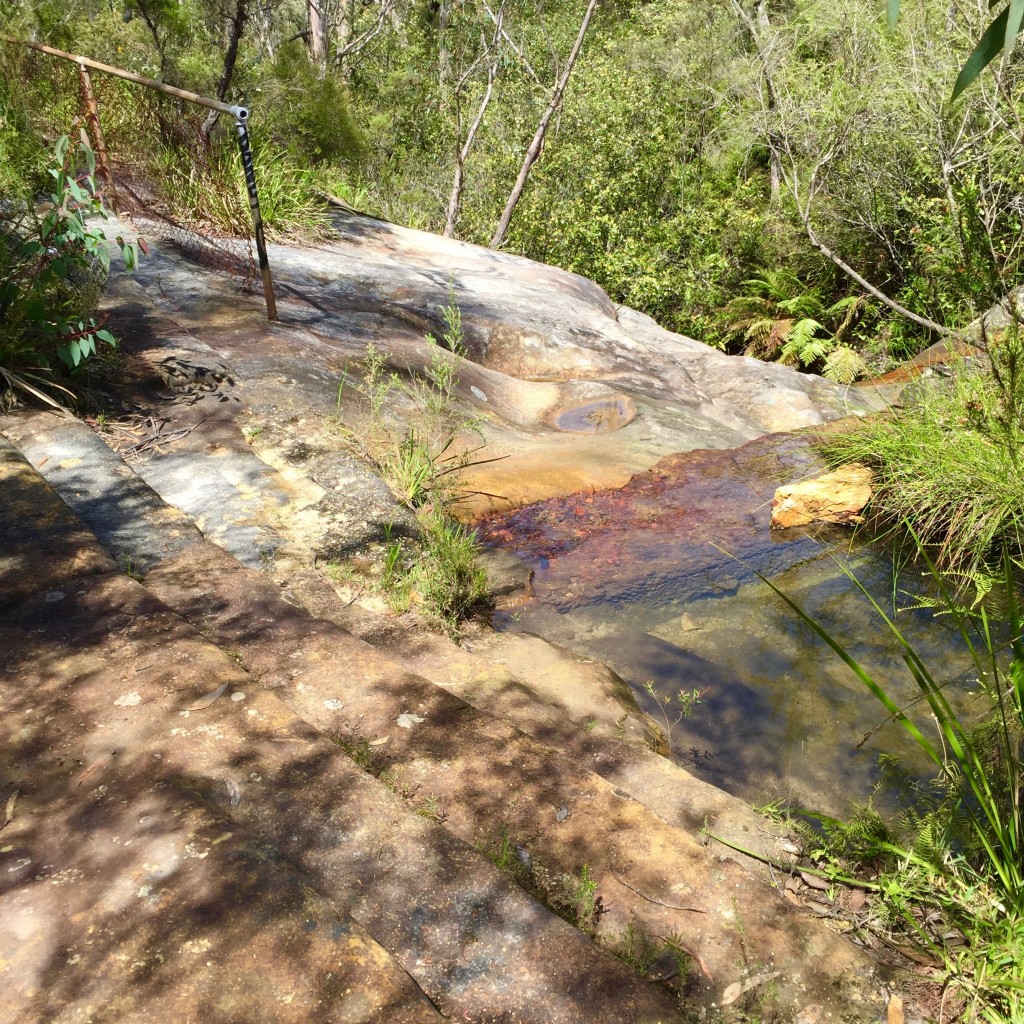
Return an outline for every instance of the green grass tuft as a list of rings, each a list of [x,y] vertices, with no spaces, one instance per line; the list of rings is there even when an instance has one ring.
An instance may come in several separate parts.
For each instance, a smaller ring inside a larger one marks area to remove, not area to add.
[[[935,552],[942,567],[972,575],[998,559],[1003,547],[1017,555],[1024,547],[1024,385],[1020,379],[1021,341],[1007,338],[991,351],[992,366],[958,364],[951,378],[930,377],[913,386],[911,403],[886,415],[863,422],[851,430],[822,440],[824,456],[835,465],[859,461],[872,467],[875,477],[871,510],[881,526],[901,530],[906,524]]]

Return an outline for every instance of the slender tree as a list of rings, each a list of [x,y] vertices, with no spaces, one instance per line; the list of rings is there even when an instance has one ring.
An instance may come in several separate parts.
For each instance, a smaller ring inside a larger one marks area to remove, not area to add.
[[[541,155],[550,121],[561,105],[563,95],[579,55],[598,0],[590,0],[574,44],[562,73],[556,83],[549,103],[542,116],[525,156],[516,181],[510,194],[491,242],[491,249],[500,248],[504,241],[513,215],[525,188],[531,169]]]

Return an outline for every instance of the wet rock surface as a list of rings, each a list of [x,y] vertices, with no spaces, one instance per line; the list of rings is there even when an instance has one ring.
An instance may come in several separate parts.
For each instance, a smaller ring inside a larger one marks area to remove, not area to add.
[[[789,597],[902,700],[912,701],[918,689],[901,661],[899,645],[883,626],[859,583],[885,608],[898,599],[901,630],[927,663],[942,664],[958,699],[966,699],[971,659],[957,633],[929,611],[928,576],[899,572],[886,549],[870,546],[847,526],[818,522],[772,530],[772,496],[781,480],[797,492],[827,469],[815,453],[813,431],[758,438],[730,451],[695,451],[667,457],[620,489],[581,492],[487,520],[481,531],[490,544],[519,555],[534,572],[534,597],[501,616],[502,629],[536,633],[580,655],[604,661],[630,683],[641,707],[662,722],[677,760],[701,778],[757,804],[783,798],[834,816],[846,816],[851,801],[868,798],[884,775],[878,757],[895,752],[909,772],[928,773],[912,746],[885,718],[859,680],[778,592]],[[689,717],[680,712],[679,691],[701,696]]]
[[[771,514],[771,497],[779,480],[811,476],[825,467],[813,450],[813,434],[766,435],[729,451],[701,450],[668,456],[621,488],[582,492],[529,506],[507,515],[491,518],[481,525],[481,536],[490,545],[519,554],[531,567],[545,569],[533,583],[538,597],[564,612],[591,603],[626,603],[640,597],[656,602],[658,593],[720,591],[735,586],[738,579],[751,573],[740,561],[751,558],[760,571],[775,571],[806,556],[815,543],[812,537],[798,533],[775,535],[767,550],[764,541]],[[670,544],[673,556],[668,561],[661,555]]]

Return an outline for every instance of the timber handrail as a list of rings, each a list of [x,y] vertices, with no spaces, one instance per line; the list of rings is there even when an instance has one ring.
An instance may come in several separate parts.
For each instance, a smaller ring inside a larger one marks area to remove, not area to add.
[[[78,65],[90,111],[90,120],[93,124],[102,154],[105,158],[97,111],[86,69],[92,69],[234,117],[254,228],[254,237],[262,279],[268,319],[272,321],[277,320],[276,305],[257,191],[251,150],[248,138],[247,124],[250,112],[247,107],[230,104],[160,82],[156,80],[38,42],[0,35],[4,41],[25,46],[45,54],[72,62]]]
[[[78,64],[164,93],[220,112],[230,114],[238,120],[247,121],[249,114],[248,108],[236,105],[232,105],[163,83],[153,79],[103,63],[81,55],[71,53],[39,42],[18,39],[4,35],[3,39],[8,42],[23,45],[46,54],[74,62]]]

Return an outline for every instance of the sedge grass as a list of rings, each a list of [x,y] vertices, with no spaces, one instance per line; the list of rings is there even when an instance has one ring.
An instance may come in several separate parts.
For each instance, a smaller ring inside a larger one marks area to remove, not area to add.
[[[835,465],[858,461],[869,465],[874,471],[872,513],[877,524],[900,531],[905,523],[934,551],[941,566],[970,574],[986,569],[1004,547],[1014,554],[1024,550],[1024,415],[1024,390],[1016,379],[1016,353],[1003,346],[989,367],[960,363],[949,378],[924,378],[912,388],[913,399],[904,407],[856,425],[851,431],[825,437],[820,444],[825,457]]]
[[[952,705],[940,667],[928,665],[906,639],[897,623],[847,569],[843,569],[871,604],[883,628],[898,641],[905,665],[923,700],[902,707],[892,696],[892,682],[872,676],[825,628],[763,575],[759,578],[834,651],[937,769],[936,785],[946,797],[938,802],[924,801],[912,816],[917,834],[873,841],[868,859],[877,871],[882,853],[889,862],[875,883],[881,899],[888,900],[910,935],[945,964],[947,982],[958,990],[968,1019],[1024,1022],[1024,775],[1021,758],[1024,735],[1024,641],[1017,566],[1004,548],[998,594],[990,595],[991,614],[984,603],[965,610],[948,578],[930,559],[920,537],[908,531],[938,585],[942,611],[951,616],[972,657],[987,706],[980,722],[967,721]],[[997,642],[994,615],[1006,621],[1009,643]],[[945,938],[962,935],[965,947],[948,946]],[[934,918],[942,923],[937,932],[926,924]],[[929,834],[927,844],[919,842],[923,829]]]

